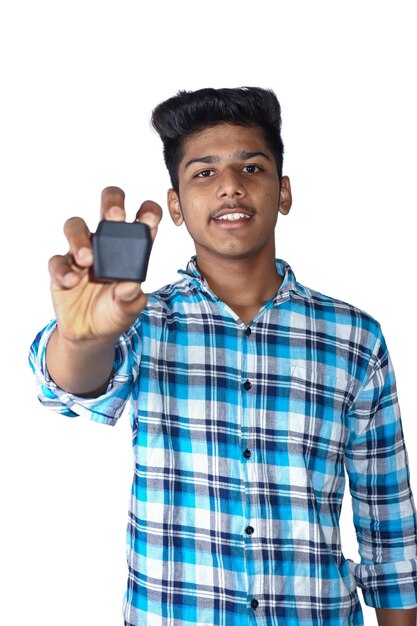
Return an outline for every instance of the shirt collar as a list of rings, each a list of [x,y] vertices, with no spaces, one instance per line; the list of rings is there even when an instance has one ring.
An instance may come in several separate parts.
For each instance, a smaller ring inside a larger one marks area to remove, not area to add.
[[[273,305],[290,298],[290,292],[301,293],[304,297],[306,294],[306,290],[297,281],[294,272],[288,263],[282,259],[275,259],[278,273],[283,277],[282,283],[272,301]],[[184,275],[191,282],[197,287],[205,291],[215,299],[218,299],[211,291],[205,279],[201,274],[197,266],[197,259],[194,255],[187,264],[186,270],[178,270],[179,273]]]

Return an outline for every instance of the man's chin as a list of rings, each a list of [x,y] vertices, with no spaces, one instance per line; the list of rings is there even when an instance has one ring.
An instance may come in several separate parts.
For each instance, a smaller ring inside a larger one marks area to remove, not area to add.
[[[208,248],[196,247],[197,257],[200,256],[208,257],[209,256],[219,261],[223,260],[229,262],[247,260],[254,260],[259,257],[262,252],[262,248],[251,248],[240,246],[233,246],[229,245],[224,247],[220,246],[214,249]]]

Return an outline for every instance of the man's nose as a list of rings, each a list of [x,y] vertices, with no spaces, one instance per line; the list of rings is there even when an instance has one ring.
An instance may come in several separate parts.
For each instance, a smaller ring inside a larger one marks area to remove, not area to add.
[[[221,174],[218,180],[218,184],[217,193],[218,197],[244,197],[246,194],[246,190],[242,179],[239,173],[235,172],[231,170],[227,170]]]

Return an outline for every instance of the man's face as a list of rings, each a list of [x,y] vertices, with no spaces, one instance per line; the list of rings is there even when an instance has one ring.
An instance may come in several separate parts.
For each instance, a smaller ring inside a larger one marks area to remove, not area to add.
[[[266,143],[261,127],[246,127],[230,124],[220,124],[193,134],[185,140],[183,157],[179,165],[179,195],[173,190],[168,191],[168,204],[172,218],[178,226],[184,221],[195,244],[198,259],[206,258],[242,259],[266,251],[274,255],[274,230],[279,212],[287,214],[291,205],[291,193],[289,179],[284,176],[280,187],[275,159]]]

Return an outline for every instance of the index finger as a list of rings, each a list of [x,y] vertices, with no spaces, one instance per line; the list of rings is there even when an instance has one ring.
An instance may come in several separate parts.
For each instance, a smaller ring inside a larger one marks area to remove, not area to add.
[[[118,206],[124,210],[126,205],[124,203],[125,199],[125,195],[124,191],[120,188],[115,186],[110,186],[102,190],[101,196],[100,217],[101,221],[105,219],[105,214],[107,210],[114,206]]]

